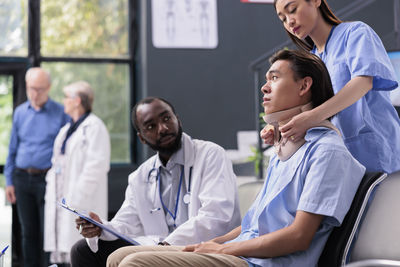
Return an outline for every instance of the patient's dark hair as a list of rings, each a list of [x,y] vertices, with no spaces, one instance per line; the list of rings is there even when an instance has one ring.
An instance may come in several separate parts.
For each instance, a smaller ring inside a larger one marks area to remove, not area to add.
[[[296,80],[301,79],[308,76],[312,78],[311,92],[312,94],[311,98],[312,104],[314,108],[320,105],[326,101],[334,95],[333,87],[331,81],[329,73],[323,61],[317,56],[311,53],[305,51],[293,50],[280,50],[273,55],[269,60],[271,64],[279,60],[286,60],[290,62],[291,69],[294,73],[294,79]]]
[[[159,100],[163,102],[169,106],[174,114],[176,115],[176,112],[174,108],[171,103],[164,99],[159,97],[147,97],[137,102],[132,111],[132,119],[133,125],[136,131],[139,132],[140,132],[137,119],[137,108],[141,105],[145,104],[149,104],[156,100]]]

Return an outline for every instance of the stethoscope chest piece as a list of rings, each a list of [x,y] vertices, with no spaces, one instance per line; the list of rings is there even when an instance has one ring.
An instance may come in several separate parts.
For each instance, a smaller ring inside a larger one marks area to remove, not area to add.
[[[190,202],[190,193],[186,193],[183,197],[183,201],[185,204],[189,204]]]

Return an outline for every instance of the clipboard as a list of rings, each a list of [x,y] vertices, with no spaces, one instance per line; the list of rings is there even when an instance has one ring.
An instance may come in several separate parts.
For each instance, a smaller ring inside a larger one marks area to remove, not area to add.
[[[60,206],[65,209],[73,213],[83,219],[99,227],[104,230],[125,241],[132,244],[133,245],[141,245],[140,243],[130,238],[123,235],[108,227],[103,224],[96,221],[89,217],[89,216],[77,211],[77,210],[72,208],[67,205],[65,199],[63,198],[61,203],[59,203]]]

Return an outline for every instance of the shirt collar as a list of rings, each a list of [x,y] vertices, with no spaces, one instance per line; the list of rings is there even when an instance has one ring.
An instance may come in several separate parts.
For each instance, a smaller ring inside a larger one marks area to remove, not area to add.
[[[48,110],[50,105],[50,97],[48,97],[48,99],[44,105],[39,109],[39,111],[44,110]],[[32,109],[35,110],[31,104],[30,100],[28,100],[28,109]]]
[[[325,44],[324,50],[320,53],[319,54],[315,44],[314,45],[312,50],[310,51],[314,54],[317,54],[320,58],[322,55],[323,54],[327,54],[328,50],[327,52],[328,44],[331,38],[335,28],[338,25],[333,25],[330,31],[329,35]]]
[[[340,131],[330,122],[331,121],[325,120],[318,125],[312,128],[308,129],[304,138],[307,142],[311,143],[318,139],[319,139],[320,136],[324,134],[328,131],[332,130],[336,132],[340,137],[341,135]]]

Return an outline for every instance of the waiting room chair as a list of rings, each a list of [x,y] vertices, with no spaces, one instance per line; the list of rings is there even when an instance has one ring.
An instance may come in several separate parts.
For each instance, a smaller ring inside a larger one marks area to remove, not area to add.
[[[366,260],[354,262],[349,264],[345,265],[345,267],[400,267],[400,261],[387,260],[377,259],[375,259],[370,260]]]
[[[247,182],[238,186],[238,190],[239,204],[240,212],[242,219],[256,198],[264,183],[265,182],[260,180],[260,181]]]
[[[384,173],[375,172],[373,173],[366,173],[361,181],[348,213],[345,217],[341,226],[334,229],[331,234],[320,257],[318,265],[320,267],[334,267],[343,266],[348,262],[349,253],[363,217],[365,215],[369,201],[374,198],[373,197],[378,185],[388,176]]]
[[[378,266],[400,266],[400,171],[389,175],[379,186],[376,191],[374,198],[370,205],[363,221],[360,227],[358,237],[355,241],[350,257],[350,262],[360,264],[354,266],[370,266],[370,261],[388,261],[387,265],[375,265]]]

